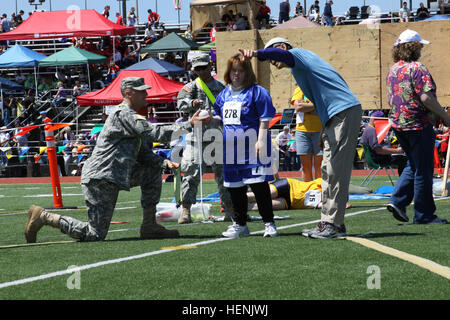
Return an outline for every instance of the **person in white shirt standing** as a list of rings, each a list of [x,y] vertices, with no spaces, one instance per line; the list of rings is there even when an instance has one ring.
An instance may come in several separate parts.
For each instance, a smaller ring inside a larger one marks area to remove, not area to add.
[[[292,139],[292,135],[289,133],[290,129],[289,126],[285,126],[282,132],[280,132],[277,136],[277,141],[279,148],[280,156],[280,160],[283,156],[284,159],[283,164],[283,171],[286,171],[288,163],[287,164],[286,158],[288,150],[288,142]]]

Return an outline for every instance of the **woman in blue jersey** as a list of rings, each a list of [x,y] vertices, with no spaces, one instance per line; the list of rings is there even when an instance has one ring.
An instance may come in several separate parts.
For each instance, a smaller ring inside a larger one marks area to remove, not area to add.
[[[256,84],[256,78],[248,59],[244,60],[242,54],[237,54],[228,59],[224,80],[228,86],[217,97],[214,106],[215,116],[213,121],[223,123],[223,167],[224,185],[230,192],[234,209],[233,224],[222,234],[224,237],[235,238],[249,235],[250,233],[246,223],[248,206],[247,185],[251,188],[255,195],[259,210],[265,224],[265,230],[264,237],[275,237],[277,233],[273,218],[273,211],[268,182],[274,179],[271,164],[271,142],[268,129],[269,123],[276,111],[274,107],[270,96],[267,90]]]

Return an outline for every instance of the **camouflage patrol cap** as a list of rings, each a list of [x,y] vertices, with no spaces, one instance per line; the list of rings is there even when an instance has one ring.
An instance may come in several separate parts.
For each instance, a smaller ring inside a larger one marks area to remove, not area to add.
[[[129,88],[131,89],[138,90],[142,90],[151,89],[151,86],[146,85],[144,79],[145,78],[137,77],[126,77],[128,78],[124,78],[121,82],[121,89],[122,91]]]
[[[202,66],[206,66],[209,65],[210,61],[210,57],[209,54],[205,53],[203,53],[199,55],[192,58],[192,67],[194,68]]]

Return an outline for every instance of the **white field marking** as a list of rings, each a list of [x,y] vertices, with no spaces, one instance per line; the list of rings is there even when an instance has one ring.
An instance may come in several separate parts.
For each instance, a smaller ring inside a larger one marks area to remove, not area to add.
[[[115,211],[118,210],[116,211],[121,210],[134,209],[138,208],[134,206],[132,207],[126,207],[116,208],[114,209]]]
[[[22,197],[27,198],[36,198],[49,197],[53,197],[53,194],[39,194],[35,195],[25,195]],[[67,193],[69,194],[62,194],[63,197],[68,196],[83,196],[83,194],[73,194]]]
[[[77,270],[81,271],[99,267],[112,264],[120,263],[133,260],[144,258],[151,256],[174,251],[177,251],[177,249],[164,249],[131,256],[103,261],[78,267]],[[10,282],[0,283],[0,289],[13,286],[20,285],[36,281],[42,280],[73,273],[71,269],[68,269],[58,271],[33,277],[12,281]],[[210,244],[230,240],[234,240],[231,238],[218,238],[199,242],[186,244],[182,245],[178,245],[177,247],[190,246],[198,246]],[[321,220],[316,220],[280,227],[277,229],[285,229],[305,225],[316,223]],[[384,206],[383,208],[379,208],[355,212],[350,214],[347,214],[346,217],[382,210],[385,210]],[[264,232],[264,230],[253,232],[250,234],[258,234]]]

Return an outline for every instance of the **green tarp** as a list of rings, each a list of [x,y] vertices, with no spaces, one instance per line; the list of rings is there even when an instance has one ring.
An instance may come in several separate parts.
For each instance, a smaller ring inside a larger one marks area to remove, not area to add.
[[[93,135],[98,133],[102,131],[104,125],[102,124],[95,124],[89,135],[89,136],[93,136]]]
[[[71,65],[90,64],[106,62],[108,57],[103,56],[75,47],[69,47],[50,56],[44,59],[39,62],[39,66],[52,66]]]
[[[198,50],[205,51],[210,51],[211,49],[215,49],[216,47],[215,41],[213,42],[212,42],[202,45],[198,48]]]
[[[201,45],[193,41],[180,36],[175,33],[170,33],[170,34],[145,47],[141,51],[141,53],[148,53],[171,52],[184,52],[192,50],[196,50]]]

